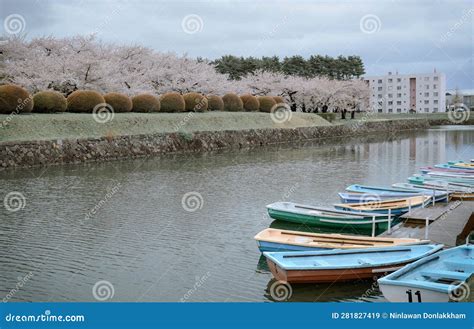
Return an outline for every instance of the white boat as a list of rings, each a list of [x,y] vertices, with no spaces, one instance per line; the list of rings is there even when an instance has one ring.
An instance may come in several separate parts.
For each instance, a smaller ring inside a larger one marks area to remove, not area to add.
[[[469,299],[470,290],[467,283],[474,273],[474,246],[466,244],[458,247],[453,248],[428,256],[406,266],[378,280],[379,287],[385,298],[391,302],[438,302],[459,301]]]

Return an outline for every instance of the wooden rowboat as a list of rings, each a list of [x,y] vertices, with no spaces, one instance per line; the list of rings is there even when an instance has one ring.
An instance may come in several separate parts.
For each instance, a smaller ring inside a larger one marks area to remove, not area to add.
[[[448,183],[463,184],[468,186],[469,187],[474,187],[474,179],[472,179],[468,178],[464,179],[461,177],[446,177],[448,176],[441,177],[439,176],[421,175],[416,174],[408,178],[408,181],[413,184],[419,184],[425,181],[440,181]]]
[[[267,228],[260,232],[254,237],[261,252],[280,251],[309,251],[335,249],[347,249],[368,248],[407,245],[415,245],[428,244],[430,240],[425,240],[405,238],[378,238],[352,235],[332,234],[313,233]]]
[[[398,216],[407,212],[412,209],[423,207],[429,204],[432,196],[428,196],[420,195],[422,196],[417,196],[400,199],[395,199],[376,202],[357,203],[335,204],[334,208],[349,211],[371,212],[373,213],[388,214],[389,212],[393,215]]]
[[[469,181],[474,182],[474,173],[469,174],[465,173],[458,173],[442,172],[438,172],[434,171],[436,172],[429,172],[425,175],[427,175],[431,177],[438,177],[438,179],[446,179],[446,178],[450,179],[450,178],[466,180],[469,182]]]
[[[442,164],[432,167],[433,166],[424,167],[420,168],[420,171],[424,174],[428,173],[429,172],[440,172],[457,173],[461,173],[472,174],[472,171],[468,170],[453,168],[446,164]]]
[[[298,204],[290,202],[277,202],[267,206],[268,213],[271,218],[291,222],[321,227],[334,228],[355,228],[365,230],[370,230],[374,228],[374,224],[376,230],[387,230],[389,220],[387,215],[372,213],[365,213],[350,211],[345,211],[322,207]]]
[[[452,164],[451,167],[456,168],[465,169],[474,170],[474,163],[469,163],[457,162],[459,163]]]
[[[292,283],[316,283],[327,282],[348,281],[364,279],[370,279],[376,276],[380,276],[395,271],[405,265],[432,254],[442,249],[443,245],[417,245],[415,246],[401,246],[377,248],[319,251],[285,252],[266,252],[262,255],[266,257],[269,268],[276,280]]]
[[[435,190],[448,192],[450,196],[450,200],[463,200],[467,201],[470,200],[474,200],[474,189],[466,185],[458,184],[449,184],[445,182],[437,181],[427,181],[422,184],[396,183],[392,185],[395,188],[404,188],[408,190],[426,190],[431,191]]]
[[[354,193],[367,193],[381,195],[390,195],[403,193],[407,195],[408,196],[413,192],[409,191],[406,191],[402,189],[400,189],[388,187],[372,186],[356,184],[354,184],[347,187],[346,191]]]
[[[469,295],[469,288],[466,282],[474,273],[474,245],[463,245],[458,247],[452,248],[426,257],[406,266],[401,269],[378,280],[379,286],[385,298],[392,302],[447,302],[453,299],[457,301],[468,299]]]
[[[412,189],[412,191],[394,192],[389,192],[380,194],[372,193],[338,193],[340,198],[343,203],[349,203],[372,202],[378,202],[384,200],[390,200],[423,195],[434,197],[435,202],[446,202],[448,199],[448,193],[444,191],[431,191],[424,189]]]

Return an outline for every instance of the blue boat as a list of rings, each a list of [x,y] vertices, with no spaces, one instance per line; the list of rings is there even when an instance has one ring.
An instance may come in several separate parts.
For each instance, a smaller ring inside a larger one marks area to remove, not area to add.
[[[262,254],[266,257],[270,269],[274,277],[278,280],[292,283],[312,283],[346,281],[365,279],[371,279],[375,276],[379,276],[385,273],[394,271],[405,265],[432,254],[442,249],[443,245],[417,245],[413,246],[404,246],[373,248],[323,251],[281,252],[266,252]]]
[[[378,280],[379,286],[385,298],[392,302],[447,302],[451,300],[458,301],[468,299],[470,291],[467,282],[474,274],[474,245],[462,245],[462,246],[451,248],[419,260],[406,266],[401,269]]]
[[[406,191],[406,190],[389,187],[372,186],[364,185],[354,184],[347,187],[346,191],[350,192],[359,193],[368,193],[380,195],[389,195],[393,193],[394,193],[398,194],[403,193],[407,196],[413,192],[411,191]]]
[[[348,203],[334,204],[334,207],[339,210],[359,212],[365,213],[366,212],[382,214],[394,216],[399,216],[413,209],[424,207],[428,205],[432,202],[432,197],[427,195],[420,194],[416,196],[407,197],[399,199],[393,199],[377,201],[372,200],[372,201],[353,203]]]
[[[432,191],[425,189],[414,189],[413,187],[411,193],[401,192],[388,192],[379,194],[377,193],[369,193],[371,194],[363,193],[338,193],[340,198],[343,203],[353,203],[375,201],[375,202],[383,200],[396,199],[404,198],[413,196],[422,195],[434,196],[436,202],[446,202],[448,199],[448,193],[444,191]]]

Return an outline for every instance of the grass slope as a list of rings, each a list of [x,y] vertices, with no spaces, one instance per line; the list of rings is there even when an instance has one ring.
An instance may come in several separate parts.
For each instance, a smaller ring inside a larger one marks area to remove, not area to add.
[[[25,141],[88,138],[123,135],[150,134],[172,132],[185,132],[234,130],[272,128],[292,128],[310,126],[319,126],[330,125],[330,123],[315,114],[303,113],[292,113],[291,120],[279,124],[274,122],[269,113],[255,113],[241,112],[237,113],[223,112],[215,112],[199,113],[190,112],[186,113],[116,113],[112,121],[104,123],[99,123],[94,120],[92,114],[67,113],[47,114],[26,114],[10,116],[0,114],[0,142],[9,141]]]

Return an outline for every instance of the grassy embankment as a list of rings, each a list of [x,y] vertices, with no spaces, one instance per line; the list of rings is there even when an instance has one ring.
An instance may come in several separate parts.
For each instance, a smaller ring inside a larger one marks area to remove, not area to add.
[[[90,138],[109,136],[146,134],[174,132],[192,133],[198,131],[214,131],[273,128],[292,128],[314,126],[324,126],[336,124],[350,124],[355,122],[347,117],[346,121],[340,119],[340,114],[336,114],[336,120],[330,123],[317,115],[309,113],[292,113],[291,120],[276,124],[269,113],[229,112],[192,113],[187,113],[123,113],[115,114],[113,120],[103,123],[99,123],[94,120],[92,114],[65,113],[47,114],[25,114],[12,116],[0,115],[0,122],[4,124],[0,128],[0,142],[9,141],[27,141],[65,139]],[[424,119],[428,118],[439,119],[447,118],[446,113],[432,114],[371,114],[357,113],[356,119],[371,121],[402,119]]]
[[[229,112],[215,112],[199,113],[190,112],[186,113],[119,113],[114,115],[113,120],[103,123],[96,122],[91,114],[67,113],[45,114],[24,114],[11,117],[8,123],[0,128],[0,142],[4,141],[70,139],[125,135],[149,134],[175,132],[191,133],[198,131],[215,131],[272,128],[289,128],[330,125],[327,121],[316,115],[303,113],[293,113],[290,120],[280,124],[274,122],[269,113]],[[0,123],[7,119],[7,115],[0,115]]]

